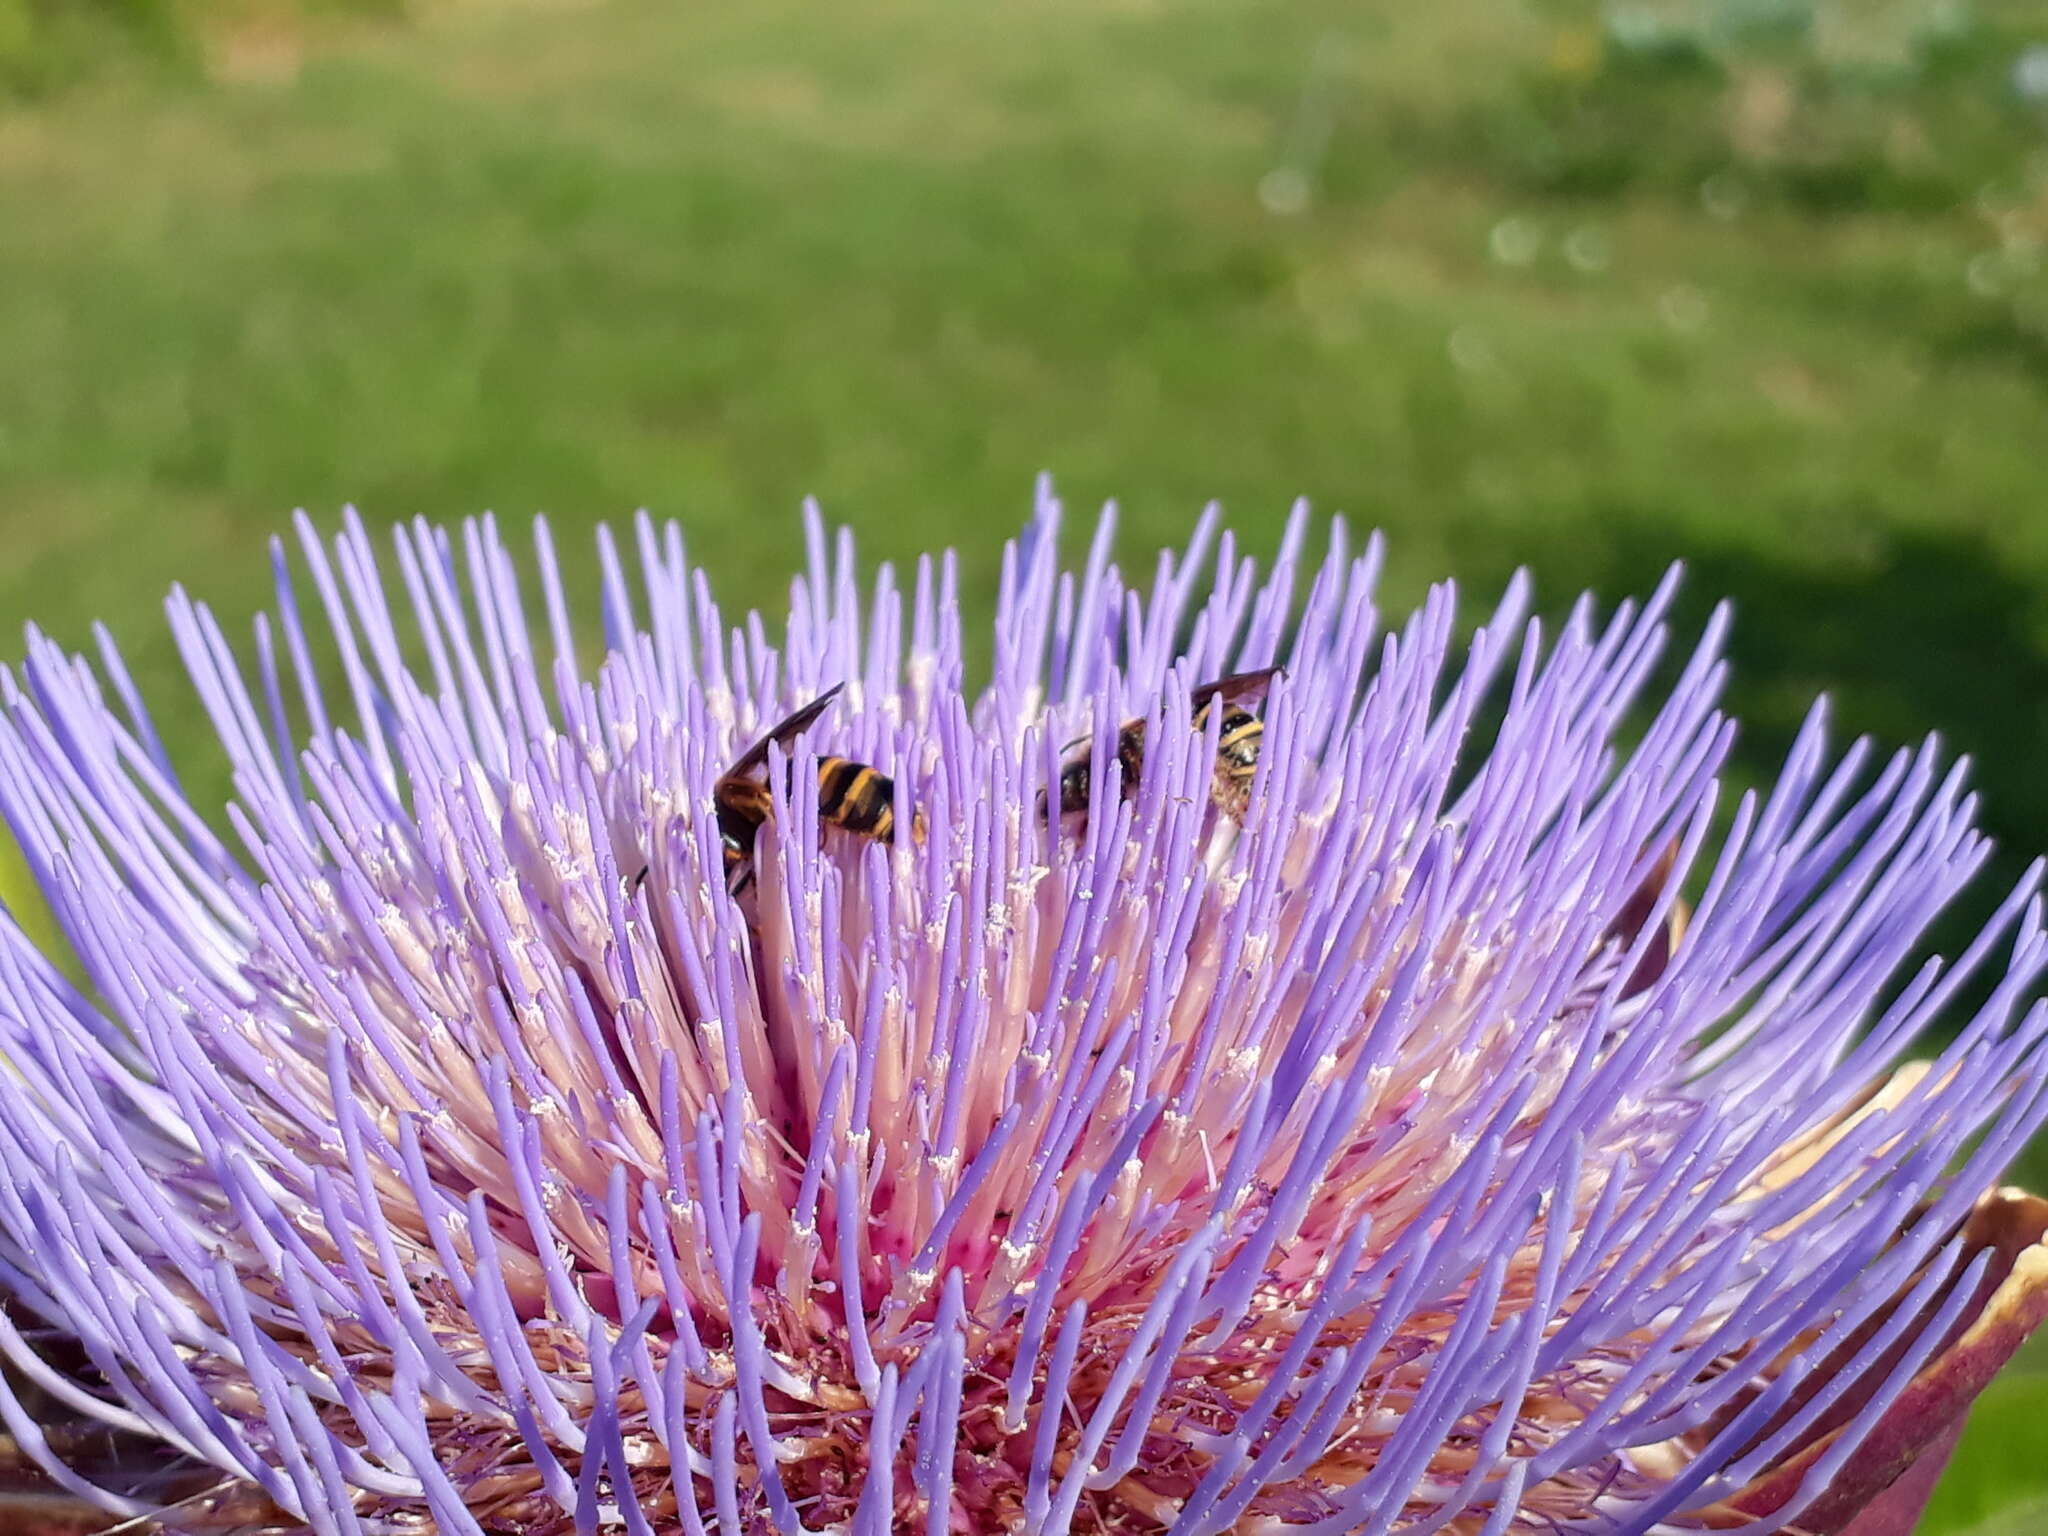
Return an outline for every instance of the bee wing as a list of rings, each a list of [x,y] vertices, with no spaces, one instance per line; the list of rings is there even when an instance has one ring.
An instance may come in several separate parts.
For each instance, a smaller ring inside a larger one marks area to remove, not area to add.
[[[1642,883],[1630,894],[1604,936],[1625,948],[1633,944],[1649,920],[1675,874],[1681,844],[1675,838],[1662,849]],[[1675,896],[1664,917],[1660,932],[1652,939],[1620,995],[1625,999],[1648,989],[1665,971],[1688,926],[1691,908],[1682,895]]]
[[[727,770],[725,778],[732,780],[750,773],[765,765],[771,745],[787,745],[818,719],[845,686],[841,683],[824,692],[769,730]]]
[[[1284,674],[1284,667],[1275,666],[1228,675],[1199,685],[1191,691],[1190,707],[1197,710],[1211,701],[1219,699],[1230,702],[1255,694],[1262,693],[1273,678]]]

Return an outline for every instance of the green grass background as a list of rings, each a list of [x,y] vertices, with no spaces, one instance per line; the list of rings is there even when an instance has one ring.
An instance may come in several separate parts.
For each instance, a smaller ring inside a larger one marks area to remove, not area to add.
[[[994,10],[923,0],[687,5],[668,0],[379,6],[0,0],[0,627],[32,619],[75,643],[106,619],[190,759],[205,751],[157,606],[181,579],[243,626],[266,592],[265,538],[298,505],[329,521],[351,500],[372,520],[546,510],[587,574],[585,530],[641,506],[681,519],[730,603],[775,605],[791,563],[798,498],[812,492],[881,559],[955,542],[978,602],[1041,468],[1080,509],[1118,497],[1130,556],[1179,537],[1202,502],[1219,497],[1254,548],[1269,548],[1293,496],[1389,532],[1397,600],[1448,574],[1485,597],[1526,564],[1549,603],[1642,590],[1672,558],[1690,564],[1686,620],[1733,596],[1743,776],[1765,777],[1812,696],[1832,692],[1845,729],[1904,743],[1933,728],[1975,759],[2005,882],[2048,845],[2048,274],[2048,106],[2019,90],[2015,66],[2048,32],[2038,1],[1669,0],[1631,7],[1460,0],[1397,9],[1326,0],[1055,0]],[[2048,1358],[1990,1393],[1927,1532],[2048,1530],[2048,1419]]]

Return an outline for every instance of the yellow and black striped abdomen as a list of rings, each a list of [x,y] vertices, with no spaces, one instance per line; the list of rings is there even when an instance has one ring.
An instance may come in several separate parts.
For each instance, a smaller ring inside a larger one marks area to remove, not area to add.
[[[894,788],[891,778],[869,765],[838,757],[821,757],[818,761],[818,808],[821,821],[876,840],[885,840],[893,834]]]

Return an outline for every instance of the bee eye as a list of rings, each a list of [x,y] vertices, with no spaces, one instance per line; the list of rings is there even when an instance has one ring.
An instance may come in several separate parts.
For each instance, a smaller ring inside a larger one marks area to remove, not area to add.
[[[1090,767],[1086,762],[1068,765],[1062,772],[1059,780],[1060,808],[1062,815],[1087,810],[1089,801],[1090,781]]]

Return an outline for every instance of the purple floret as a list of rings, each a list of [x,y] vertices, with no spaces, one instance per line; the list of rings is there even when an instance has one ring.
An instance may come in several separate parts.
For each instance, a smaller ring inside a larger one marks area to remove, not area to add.
[[[1675,573],[1645,602],[1539,624],[1520,578],[1466,641],[1448,583],[1395,629],[1375,609],[1379,541],[1312,554],[1303,510],[1263,576],[1213,515],[1141,585],[1126,585],[1105,516],[1079,569],[1059,563],[1059,507],[1048,492],[1005,560],[991,641],[964,636],[951,555],[867,585],[814,513],[785,628],[726,623],[675,529],[640,518],[631,551],[602,536],[602,660],[564,588],[546,526],[517,558],[493,521],[397,530],[384,562],[357,518],[329,545],[301,518],[298,569],[276,546],[277,605],[238,656],[205,606],[175,592],[169,619],[234,777],[224,830],[194,803],[107,635],[94,666],[31,630],[26,662],[0,677],[0,806],[71,953],[63,965],[0,919],[0,1412],[25,1464],[117,1521],[155,1513],[166,1530],[528,1536],[691,1533],[1602,1533],[1840,1530],[1899,1473],[1863,1471],[1936,1377],[2041,1280],[2032,1238],[1990,1237],[1985,1192],[2048,1114],[2038,869],[1955,962],[1914,964],[1929,926],[1986,859],[1960,766],[1922,749],[1831,753],[1817,706],[1770,789],[1725,803],[1724,611],[1677,665],[1665,654]],[[811,728],[768,753],[773,800],[738,886],[713,787],[746,746],[813,697],[845,685]],[[1190,692],[1211,678],[1278,667],[1257,698],[1257,773],[1241,817],[1215,793],[1222,711],[1191,724]],[[893,783],[893,829],[870,840],[820,817],[819,754],[870,764]],[[1046,815],[1074,753],[1090,763],[1087,812]],[[1142,720],[1143,771],[1125,784],[1118,733]]]

